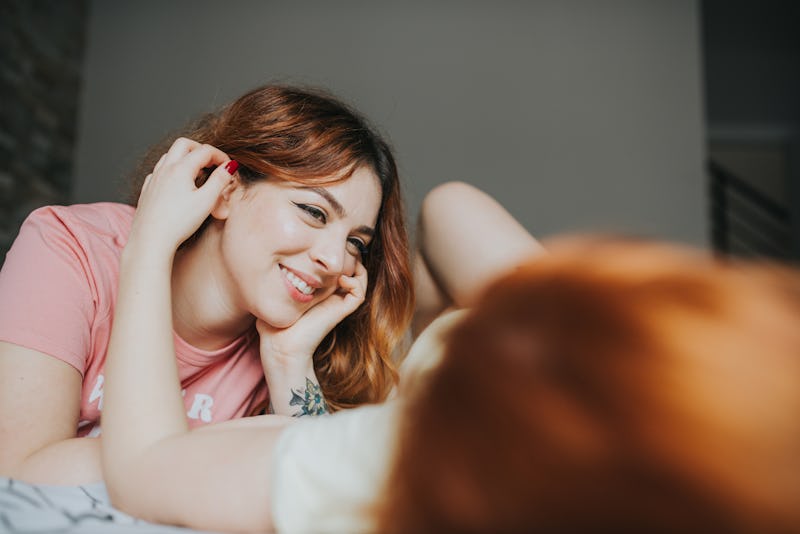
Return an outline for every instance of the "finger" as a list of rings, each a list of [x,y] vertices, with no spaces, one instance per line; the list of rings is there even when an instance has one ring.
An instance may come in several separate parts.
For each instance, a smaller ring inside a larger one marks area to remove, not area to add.
[[[352,280],[359,284],[364,291],[367,287],[368,273],[364,265],[359,261],[357,261],[355,267],[353,276],[349,276],[343,275],[350,280]]]
[[[366,287],[364,283],[365,279],[360,277],[350,277],[346,275],[341,275],[339,281],[339,285],[346,293],[345,297],[352,297],[360,301],[365,300]]]
[[[186,165],[192,172],[192,176],[197,176],[205,167],[216,167],[228,162],[230,159],[228,155],[222,151],[210,145],[204,144],[197,147],[182,158],[180,165]]]
[[[234,160],[229,160],[224,164],[218,166],[209,176],[205,183],[200,186],[197,191],[198,195],[205,199],[207,203],[212,204],[218,199],[225,187],[232,183],[234,174],[239,164]]]
[[[358,261],[355,268],[354,277],[361,282],[364,288],[366,289],[368,281],[368,272],[366,268],[361,261]]]
[[[154,167],[153,172],[153,173],[157,173],[160,168],[162,167],[166,157],[166,153],[160,157],[160,158]]]
[[[363,263],[359,260],[356,264],[354,275],[356,277],[360,277],[362,276],[366,278],[368,274],[368,272],[366,268]]]
[[[208,173],[209,169],[216,169],[222,164],[229,162],[230,158],[223,152],[215,147],[206,144],[198,146],[189,152],[178,161],[172,164],[172,169],[176,171],[178,176],[186,177],[188,176],[192,177],[192,185],[198,188],[207,181]],[[170,155],[168,152],[164,165],[168,164],[170,160]],[[199,181],[198,177],[203,177]]]
[[[194,150],[202,146],[201,144],[193,140],[186,138],[180,137],[175,140],[166,154],[164,163],[168,164],[177,162]]]
[[[145,195],[145,193],[148,188],[148,186],[152,179],[152,173],[146,176],[140,189],[139,195],[137,201],[137,207],[141,202]]]

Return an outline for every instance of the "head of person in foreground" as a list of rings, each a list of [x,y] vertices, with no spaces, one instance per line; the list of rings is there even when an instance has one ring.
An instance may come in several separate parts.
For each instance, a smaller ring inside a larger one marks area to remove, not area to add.
[[[379,512],[380,532],[560,532],[583,531],[697,532],[800,532],[800,276],[789,268],[764,264],[724,263],[698,252],[673,246],[632,241],[580,239],[554,244],[548,256],[533,260],[489,287],[471,313],[448,335],[443,362],[414,395],[403,420],[397,458]]]

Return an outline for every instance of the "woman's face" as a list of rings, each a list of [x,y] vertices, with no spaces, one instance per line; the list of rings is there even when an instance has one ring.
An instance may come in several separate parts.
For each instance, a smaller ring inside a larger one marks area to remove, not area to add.
[[[223,267],[226,272],[233,305],[279,329],[290,326],[306,311],[337,291],[339,275],[353,276],[357,263],[370,244],[380,209],[381,191],[378,179],[372,171],[362,167],[355,171],[349,179],[332,185],[311,187],[296,183],[273,180],[258,183],[245,188],[240,186],[230,195],[228,216],[224,224],[221,241]]]

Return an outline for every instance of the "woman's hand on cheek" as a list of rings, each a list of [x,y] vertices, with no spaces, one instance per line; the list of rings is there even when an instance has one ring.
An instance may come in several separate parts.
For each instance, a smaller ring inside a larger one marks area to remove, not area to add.
[[[141,239],[150,247],[173,251],[199,227],[215,206],[223,190],[232,180],[238,164],[221,151],[209,145],[205,145],[180,137],[161,158],[145,181],[141,191],[131,232],[131,239]],[[206,167],[216,167],[203,184],[198,187],[195,181]]]
[[[357,262],[354,276],[340,275],[339,286],[336,291],[308,310],[290,327],[279,329],[270,326],[262,321],[257,321],[257,328],[260,335],[262,360],[267,364],[267,360],[278,360],[285,365],[293,361],[309,361],[317,348],[328,333],[341,321],[356,310],[365,300],[368,280],[366,268],[359,262]]]

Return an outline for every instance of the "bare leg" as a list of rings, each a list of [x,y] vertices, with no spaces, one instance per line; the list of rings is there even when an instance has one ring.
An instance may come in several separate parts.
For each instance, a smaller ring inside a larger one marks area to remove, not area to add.
[[[444,293],[439,284],[433,277],[420,251],[418,249],[413,260],[415,295],[415,310],[412,322],[412,334],[415,339],[426,326],[445,310],[454,306],[450,297]]]
[[[473,186],[459,182],[451,182],[437,186],[426,196],[421,207],[417,237],[418,249],[414,262],[417,305],[413,326],[414,335],[418,334],[426,325],[448,307],[469,307],[488,282],[507,272],[526,259],[543,251],[539,242],[494,199]]]

